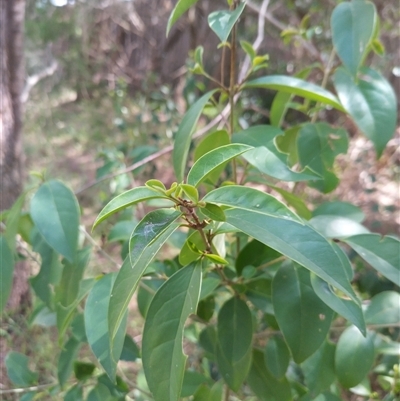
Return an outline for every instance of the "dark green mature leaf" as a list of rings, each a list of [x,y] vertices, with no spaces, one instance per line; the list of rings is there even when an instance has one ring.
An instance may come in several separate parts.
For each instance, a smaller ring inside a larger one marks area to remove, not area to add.
[[[280,194],[283,198],[288,204],[290,206],[294,209],[299,216],[307,220],[308,220],[312,217],[312,213],[311,212],[303,199],[295,195],[291,192],[289,192],[278,187],[272,186],[273,189]]]
[[[1,257],[0,270],[0,278],[1,276],[0,285],[0,315],[6,305],[8,299],[11,292],[13,280],[14,264],[14,258],[11,250],[4,236],[0,236],[0,253]]]
[[[208,17],[208,23],[210,27],[217,35],[222,42],[226,42],[232,29],[242,13],[245,7],[245,2],[240,3],[236,9],[232,11],[225,11],[227,10],[211,12]]]
[[[75,375],[78,380],[85,380],[91,377],[96,369],[96,365],[90,363],[79,361],[75,361],[73,366],[74,372]]]
[[[180,225],[176,223],[172,223],[154,240],[150,243],[146,245],[144,250],[140,253],[140,257],[136,258],[132,267],[129,257],[126,258],[119,272],[112,289],[108,315],[109,332],[111,340],[111,344],[118,330],[126,310],[133,295],[145,270],[153,258],[172,234]]]
[[[170,15],[167,25],[166,35],[168,36],[170,30],[175,23],[191,6],[195,4],[198,0],[178,0],[178,1]]]
[[[215,382],[209,377],[207,377],[200,373],[193,371],[188,370],[184,372],[184,376],[181,394],[182,398],[190,396],[194,394],[199,387],[203,384],[207,384],[211,386]]]
[[[198,121],[203,109],[216,90],[213,90],[206,93],[193,104],[184,116],[176,134],[175,137],[174,147],[172,156],[175,174],[178,182],[183,181],[191,139]]]
[[[343,63],[353,76],[356,76],[359,67],[363,61],[367,53],[370,42],[372,40],[377,17],[375,7],[372,2],[363,0],[359,1],[344,2],[338,5],[334,10],[331,17],[332,39],[336,51]]]
[[[365,219],[365,215],[362,210],[358,207],[352,204],[347,202],[337,201],[331,202],[326,202],[319,205],[312,213],[313,217],[321,215],[339,216],[347,218],[352,220],[358,223],[360,223]]]
[[[400,322],[400,293],[393,291],[385,291],[378,294],[373,297],[365,312],[365,319],[368,324],[378,325],[383,324],[396,324]]]
[[[190,170],[187,177],[187,183],[197,187],[200,183],[206,179],[209,174],[212,174],[215,169],[253,148],[254,147],[242,144],[230,144],[215,149],[205,154],[196,161]]]
[[[332,191],[338,185],[339,181],[332,171],[335,158],[338,154],[347,152],[348,146],[348,136],[347,131],[341,128],[334,128],[325,123],[307,123],[302,126],[297,136],[297,144],[299,161],[303,169],[307,167],[319,174],[324,179],[315,182],[311,182],[310,185],[325,193]]]
[[[276,379],[268,370],[265,365],[263,353],[261,351],[254,349],[253,351],[251,368],[247,380],[251,389],[261,401],[291,401],[292,397],[290,384],[286,378]]]
[[[106,385],[102,383],[97,383],[95,387],[90,391],[87,397],[87,401],[116,401],[116,398],[111,395],[110,391]]]
[[[310,395],[313,399],[324,390],[328,389],[335,379],[335,368],[334,364],[335,352],[335,346],[333,343],[326,341],[312,356],[305,361],[301,365],[305,378],[305,383],[310,391]]]
[[[337,98],[330,92],[319,86],[297,78],[281,75],[268,75],[270,76],[261,77],[248,82],[242,87],[247,88],[263,88],[286,92],[329,105],[341,111],[345,111]]]
[[[350,326],[342,334],[337,344],[335,356],[335,365],[336,375],[341,385],[346,388],[350,388],[355,386],[360,383],[369,371],[373,364],[374,358],[374,345],[372,336],[369,332],[365,338],[355,326]]]
[[[272,300],[277,321],[296,363],[301,363],[316,351],[324,341],[329,330],[331,321],[333,317],[333,311],[322,302],[314,292],[312,288],[308,271],[302,268],[296,268],[291,264],[287,264],[280,268],[274,278],[272,285]]]
[[[275,378],[280,379],[284,377],[288,368],[290,360],[290,353],[284,340],[281,337],[275,336],[269,339],[266,346],[264,353],[264,357],[266,366]]]
[[[130,335],[125,335],[125,337],[121,354],[120,359],[120,360],[133,362],[138,358],[140,357],[140,351],[137,345]]]
[[[389,236],[382,237],[378,234],[361,234],[344,239],[342,240],[350,246],[366,261],[380,273],[400,287],[400,242],[397,238]]]
[[[254,238],[292,259],[310,270],[335,287],[341,290],[356,302],[358,301],[353,289],[349,283],[348,272],[352,270],[348,259],[342,259],[329,242],[312,228],[306,225],[292,212],[285,206],[273,197],[255,189],[237,186],[229,186],[212,191],[204,197],[204,201],[230,206],[225,212],[227,222],[231,224]]]
[[[165,196],[164,196],[159,192],[153,189],[149,188],[145,186],[141,186],[132,189],[123,193],[119,195],[113,199],[105,206],[96,219],[93,225],[93,229],[100,223],[116,212],[140,202],[146,201],[147,200],[160,198],[163,199],[169,199]]]
[[[246,303],[241,299],[234,297],[225,302],[218,315],[216,357],[219,371],[224,380],[233,391],[237,392],[247,376],[251,364],[252,334],[253,336],[252,318],[251,313]]]
[[[56,251],[62,255],[71,262],[75,259],[78,244],[79,224],[80,212],[77,200],[73,192],[60,181],[52,180],[43,184],[32,198],[30,204],[30,210],[31,216],[37,228],[47,243]]]
[[[11,351],[7,355],[5,359],[5,365],[7,372],[8,377],[14,385],[18,386],[27,387],[34,384],[38,378],[38,374],[31,371],[28,366],[28,357],[18,352]]]
[[[83,401],[83,391],[82,387],[78,384],[69,389],[69,391],[65,394],[64,399],[64,401]]]
[[[84,312],[86,336],[89,344],[94,354],[101,364],[109,377],[111,381],[115,381],[117,364],[121,354],[124,342],[126,326],[126,312],[112,342],[110,340],[108,321],[109,304],[112,287],[115,281],[117,273],[113,273],[105,276],[98,281],[92,289],[87,299]]]
[[[326,282],[322,280],[322,279],[315,275],[311,275],[311,283],[314,290],[317,295],[323,302],[340,315],[344,317],[352,323],[365,335],[366,333],[366,327],[363,312],[360,304],[348,299],[342,298],[336,295]]]
[[[308,168],[303,172],[295,172],[288,167],[286,162],[287,156],[279,151],[275,144],[275,139],[284,133],[279,128],[266,125],[257,125],[249,128],[243,131],[234,134],[232,140],[233,142],[245,144],[255,147],[255,149],[250,150],[243,155],[247,161],[261,172],[277,179],[285,181],[292,181],[317,180],[321,178]]]
[[[196,263],[181,269],[160,287],[153,299],[148,311],[143,333],[142,352],[143,365],[148,385],[153,394],[155,401],[177,401],[180,396],[182,385],[186,358],[182,351],[183,332],[184,324],[189,315],[196,312],[201,286],[201,263]]]
[[[82,345],[82,343],[72,336],[64,345],[59,357],[58,361],[57,370],[57,374],[60,386],[63,387],[71,375],[73,368],[73,364],[78,352]]]
[[[127,241],[130,237],[132,232],[136,226],[137,224],[136,218],[132,220],[125,220],[117,222],[112,228],[109,233],[108,238],[107,238],[109,242],[123,241]]]
[[[319,215],[314,217],[309,220],[309,224],[313,227],[324,236],[327,238],[340,238],[347,237],[353,235],[369,233],[369,230],[360,224],[351,219],[345,217],[329,215]]]
[[[335,71],[334,78],[334,84],[340,100],[346,110],[350,115],[357,126],[373,143],[379,158],[387,143],[392,137],[395,131],[397,118],[397,106],[396,96],[393,89],[386,79],[376,71],[365,67],[360,70],[361,74],[357,81],[345,69],[340,67]]]

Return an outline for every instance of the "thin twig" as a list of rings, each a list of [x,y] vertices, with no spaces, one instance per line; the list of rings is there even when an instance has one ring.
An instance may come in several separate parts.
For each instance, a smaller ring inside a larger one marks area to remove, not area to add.
[[[54,383],[49,383],[40,385],[22,388],[8,389],[4,390],[0,390],[0,395],[7,394],[18,394],[28,392],[36,391],[48,388],[57,384],[58,383],[52,382]]]

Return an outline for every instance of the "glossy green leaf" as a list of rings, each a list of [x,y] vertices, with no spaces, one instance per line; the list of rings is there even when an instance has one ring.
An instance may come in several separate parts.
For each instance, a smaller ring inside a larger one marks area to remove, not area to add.
[[[332,170],[336,155],[341,153],[346,154],[348,147],[348,136],[347,131],[341,128],[334,128],[325,123],[307,123],[302,126],[297,137],[297,146],[300,165],[304,168],[309,168],[322,176],[323,180],[309,183],[311,186],[325,193],[332,191],[340,182]]]
[[[196,312],[201,286],[201,264],[197,262],[179,270],[173,276],[160,287],[153,299],[148,311],[143,333],[142,348],[142,355],[143,365],[148,385],[156,401],[177,401],[180,396],[184,374],[186,358],[182,351],[183,331],[184,325],[189,315]]]
[[[197,204],[199,199],[199,195],[197,190],[194,186],[186,184],[181,184],[180,186],[189,200],[193,202],[195,204]]]
[[[98,360],[108,375],[111,381],[115,380],[117,364],[121,354],[124,342],[126,326],[126,312],[112,342],[110,340],[108,324],[108,315],[111,290],[116,278],[116,273],[112,274],[108,274],[99,280],[92,289],[87,299],[84,312],[86,336],[91,349]]]
[[[245,144],[255,147],[255,149],[250,150],[243,155],[247,161],[261,172],[277,179],[285,181],[299,181],[320,179],[320,177],[312,171],[307,168],[304,172],[295,172],[288,167],[286,162],[287,156],[279,151],[275,144],[276,137],[282,134],[282,131],[276,127],[265,125],[257,125],[249,128],[243,131],[234,134],[232,140],[233,142]]]
[[[350,246],[366,261],[380,273],[400,287],[400,242],[397,238],[389,236],[382,237],[378,234],[361,234],[344,239],[342,240]]]
[[[331,106],[341,111],[345,111],[337,98],[332,93],[321,87],[298,78],[281,75],[268,75],[270,76],[261,77],[248,82],[242,87],[247,88],[263,88],[286,92],[309,99],[314,101],[323,103]]]
[[[276,379],[268,370],[265,365],[263,353],[261,351],[254,349],[253,351],[251,368],[247,379],[248,385],[260,401],[292,401],[291,387],[290,384],[286,378]]]
[[[187,177],[187,181],[189,185],[197,186],[206,179],[208,175],[212,173],[215,169],[229,161],[235,158],[253,148],[251,146],[240,144],[230,144],[215,149],[207,153],[198,159],[194,164],[190,170]]]
[[[320,233],[327,238],[341,238],[350,236],[354,235],[363,234],[369,233],[369,230],[360,224],[351,219],[345,217],[329,215],[319,215],[309,220],[309,224]]]
[[[205,207],[201,209],[202,214],[203,214],[207,217],[215,221],[224,222],[226,219],[223,209],[216,205],[207,202]]]
[[[227,11],[225,10],[212,12],[208,17],[208,23],[211,29],[216,33],[219,38],[221,42],[226,42],[232,29],[242,13],[245,7],[245,3],[241,3],[232,11]]]
[[[335,355],[335,367],[336,375],[341,385],[346,388],[350,388],[355,386],[360,383],[370,370],[373,364],[374,358],[374,346],[372,336],[369,332],[365,338],[355,326],[350,326],[341,335],[337,344]]]
[[[199,0],[178,0],[173,10],[170,15],[167,25],[166,35],[168,36],[169,32],[172,27],[176,22],[189,8],[195,4]]]
[[[172,234],[179,226],[176,222],[166,228],[151,244],[147,244],[144,250],[140,253],[140,257],[135,258],[133,267],[128,257],[126,258],[118,274],[112,289],[108,315],[109,332],[111,340],[111,344],[114,339],[133,295],[145,270],[153,258]]]
[[[183,181],[191,139],[196,127],[196,125],[204,107],[216,91],[215,89],[205,94],[194,103],[186,113],[182,120],[175,137],[174,147],[172,156],[174,169],[177,180],[179,182]]]
[[[361,69],[361,74],[357,81],[343,68],[339,68],[335,71],[334,78],[334,84],[340,100],[346,110],[362,133],[364,133],[373,143],[379,158],[386,145],[394,134],[396,126],[397,116],[397,105],[396,96],[393,89],[387,80],[376,71],[365,67]]]
[[[202,374],[195,371],[188,370],[184,372],[184,377],[183,381],[181,394],[181,398],[192,396],[201,385],[204,384],[213,385],[213,380],[207,377]]]
[[[1,314],[7,303],[9,296],[11,292],[13,282],[14,262],[14,258],[11,250],[4,236],[0,236],[0,253],[1,257],[0,270],[0,278],[1,276],[0,285],[0,314]]]
[[[149,188],[157,190],[162,193],[164,193],[166,189],[165,185],[160,181],[156,179],[151,179],[145,182],[145,186],[149,187]]]
[[[185,242],[183,246],[179,255],[179,262],[182,266],[186,266],[199,258],[201,253],[206,250],[206,245],[203,239],[198,231],[193,231],[189,236]],[[215,247],[213,247],[212,251],[216,253]]]
[[[72,336],[64,345],[59,357],[58,361],[57,370],[57,374],[60,386],[63,387],[71,376],[73,369],[73,364],[75,359],[78,354],[78,352],[82,345],[82,343]]]
[[[218,315],[217,332],[217,342],[216,353],[219,372],[224,380],[233,391],[237,392],[243,383],[249,371],[251,362],[252,339],[253,331],[251,313],[246,303],[241,299],[234,297],[225,302],[221,308]]]
[[[308,207],[303,199],[297,196],[291,192],[289,192],[278,187],[272,186],[273,189],[280,194],[287,203],[288,205],[292,207],[299,216],[307,220],[309,220],[312,216],[312,214]]]
[[[142,254],[167,228],[169,226],[183,214],[181,212],[171,209],[159,209],[150,212],[138,223],[132,233],[129,244],[129,257],[133,268],[137,260],[140,260]]]
[[[116,212],[140,202],[146,201],[147,200],[160,198],[163,199],[169,199],[165,196],[164,196],[155,190],[142,185],[141,187],[137,187],[123,193],[114,198],[105,206],[97,217],[93,225],[93,229],[100,223]]]
[[[83,391],[82,387],[78,384],[69,389],[67,393],[66,393],[64,397],[64,401],[83,401]]]
[[[335,381],[335,367],[334,363],[335,353],[335,345],[327,340],[314,354],[301,364],[304,375],[306,385],[310,391],[310,395],[312,399],[325,390],[329,389],[330,385]]]
[[[7,372],[8,377],[13,384],[17,386],[27,387],[35,384],[38,378],[38,374],[31,371],[28,366],[29,361],[27,356],[15,351],[11,351],[6,355],[5,360],[5,365]]]
[[[269,339],[265,348],[264,355],[265,362],[266,366],[269,371],[276,379],[280,379],[284,377],[288,368],[290,360],[290,353],[284,340],[281,337],[275,336]]]
[[[205,258],[206,258],[216,264],[228,265],[229,263],[223,258],[218,255],[214,254],[210,254],[206,253],[204,254]]]
[[[365,215],[362,210],[358,207],[352,204],[347,202],[337,201],[331,202],[326,202],[319,205],[312,213],[313,217],[321,215],[326,215],[339,216],[347,218],[352,220],[358,223],[360,223],[365,219]]]
[[[333,310],[345,318],[352,323],[365,335],[366,333],[366,326],[362,309],[360,304],[348,299],[337,296],[327,283],[320,278],[315,275],[311,275],[311,283],[314,290],[317,296],[327,305]]]
[[[137,345],[130,335],[125,335],[125,337],[121,354],[120,359],[121,360],[130,362],[134,362],[137,358],[140,358],[140,351]]]
[[[344,2],[338,5],[334,10],[331,17],[332,40],[336,51],[341,60],[348,70],[355,76],[367,53],[368,47],[372,39],[376,22],[376,12],[374,4],[370,1],[358,0],[359,1]]]
[[[374,296],[371,300],[365,312],[365,319],[368,324],[377,325],[384,324],[396,324],[400,322],[400,293],[393,291],[384,291]]]
[[[316,274],[333,286],[341,290],[356,302],[359,302],[349,282],[348,273],[351,268],[349,261],[341,258],[329,242],[312,228],[306,225],[292,212],[285,206],[273,197],[267,194],[252,188],[236,186],[229,186],[212,191],[204,197],[204,201],[230,206],[225,212],[227,222],[249,235],[302,265]]]
[[[43,184],[35,194],[31,200],[30,205],[30,213],[35,225],[47,243],[56,251],[62,255],[71,262],[75,259],[78,243],[79,226],[80,212],[77,200],[73,192],[60,181],[52,180]]]

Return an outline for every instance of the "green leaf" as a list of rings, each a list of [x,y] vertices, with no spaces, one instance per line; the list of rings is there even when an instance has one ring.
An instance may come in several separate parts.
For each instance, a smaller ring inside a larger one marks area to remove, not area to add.
[[[141,186],[132,189],[123,193],[119,195],[113,199],[105,206],[96,219],[93,225],[93,229],[101,222],[103,221],[113,214],[123,209],[133,205],[137,203],[152,199],[168,199],[167,197],[162,195],[154,189],[149,188],[145,186]]]
[[[185,371],[184,376],[181,394],[182,398],[192,396],[196,391],[202,384],[206,384],[211,385],[214,383],[213,380],[195,371]]]
[[[250,58],[250,59],[252,62],[257,55],[256,50],[254,49],[252,44],[244,40],[242,40],[241,39],[240,44],[242,48]]]
[[[327,193],[335,189],[339,182],[332,170],[336,155],[343,153],[347,153],[348,145],[348,136],[347,131],[341,128],[334,128],[325,123],[307,123],[302,126],[297,137],[297,142],[299,161],[303,168],[309,168],[323,177],[323,180],[310,183],[311,186],[325,193]]]
[[[112,228],[107,238],[109,242],[121,241],[125,241],[129,240],[130,237],[132,232],[136,226],[137,225],[137,221],[136,220],[130,221],[132,220],[124,220],[116,223]]]
[[[187,161],[191,138],[195,130],[196,125],[203,109],[209,100],[217,90],[212,90],[205,94],[194,103],[186,113],[182,120],[175,137],[174,147],[172,156],[174,169],[177,180],[179,182],[183,181],[184,178],[185,168]]]
[[[254,349],[253,351],[251,368],[247,380],[250,387],[260,401],[292,401],[292,397],[290,384],[286,378],[278,380],[269,372],[265,365],[263,353],[261,351]]]
[[[26,387],[30,386],[36,383],[38,378],[38,374],[31,371],[28,366],[28,357],[18,352],[11,351],[7,355],[5,359],[5,365],[7,372],[8,377],[13,384],[17,386]]]
[[[311,275],[311,283],[314,290],[317,296],[327,305],[333,310],[348,320],[352,323],[365,335],[366,333],[366,326],[362,309],[360,304],[348,299],[342,298],[336,295],[334,292],[325,281],[315,275]]]
[[[130,301],[145,270],[156,254],[172,234],[179,226],[177,223],[172,223],[151,243],[144,244],[145,248],[140,254],[134,261],[133,267],[131,264],[129,257],[126,258],[118,274],[112,289],[108,315],[109,332],[111,340],[111,346],[127,309]]]
[[[180,186],[184,192],[185,194],[189,199],[191,201],[195,204],[197,204],[199,199],[199,195],[197,190],[194,186],[186,184],[181,184]]]
[[[272,374],[276,379],[280,379],[284,377],[288,368],[290,360],[290,353],[284,340],[281,337],[275,336],[269,339],[265,348],[264,355],[265,363],[267,368]]]
[[[204,257],[208,259],[214,263],[218,264],[227,265],[229,264],[226,260],[218,255],[214,254],[210,254],[206,253],[205,252]]]
[[[400,242],[397,238],[389,236],[382,237],[378,234],[362,234],[343,239],[344,243],[345,242],[351,247],[366,261],[380,273],[400,287]]]
[[[331,202],[326,202],[319,205],[312,213],[313,217],[321,215],[326,215],[339,216],[347,218],[352,220],[358,223],[360,223],[365,219],[365,215],[362,210],[358,207],[352,204],[347,202],[337,201]]]
[[[75,377],[79,380],[85,380],[91,377],[93,374],[96,367],[94,364],[80,361],[75,361],[73,366]]]
[[[373,364],[374,358],[374,346],[372,336],[370,333],[365,338],[355,326],[350,326],[341,335],[337,344],[335,355],[335,365],[336,375],[341,385],[346,388],[350,388],[355,386],[361,382],[370,370]]]
[[[148,311],[144,328],[142,346],[142,353],[143,365],[148,385],[153,394],[155,401],[177,401],[180,396],[184,374],[186,358],[182,351],[183,331],[184,325],[189,315],[196,312],[201,286],[201,263],[196,263],[181,269],[160,287],[153,299]]]
[[[330,284],[342,291],[356,302],[358,301],[353,289],[350,285],[347,272],[352,269],[347,259],[342,260],[329,242],[312,228],[302,223],[300,219],[285,206],[272,196],[252,188],[237,186],[228,186],[212,191],[204,197],[204,201],[230,206],[225,212],[227,222],[249,235],[302,265],[312,271]]]
[[[211,29],[216,33],[219,38],[221,42],[226,42],[232,29],[242,13],[245,7],[245,3],[240,3],[235,10],[231,11],[227,11],[225,10],[212,12],[208,17],[208,23]]]
[[[179,0],[171,13],[167,24],[166,35],[168,36],[169,32],[172,27],[176,22],[189,8],[195,4],[198,0]]]
[[[149,187],[149,188],[157,190],[162,193],[164,193],[166,189],[165,185],[160,181],[156,179],[153,179],[146,181],[145,186]]]
[[[83,401],[83,391],[82,387],[78,384],[69,389],[67,393],[66,393],[64,397],[64,401]]]
[[[353,76],[356,76],[359,67],[363,61],[367,53],[368,47],[372,39],[376,22],[376,12],[374,4],[369,1],[360,1],[344,2],[338,5],[334,10],[331,17],[332,39],[336,51],[343,63]]]
[[[14,257],[5,237],[0,235],[0,253],[1,257],[0,270],[0,278],[1,276],[0,285],[0,315],[4,309],[6,305],[11,292],[13,282],[14,262]]]
[[[87,401],[115,401],[115,398],[111,396],[110,390],[109,390],[105,384],[101,383],[97,383],[95,387],[90,391],[87,397]]]
[[[73,367],[73,363],[75,359],[78,354],[78,352],[82,345],[82,343],[72,336],[64,345],[59,357],[58,361],[57,370],[57,374],[60,386],[63,387],[65,385],[72,373]]]
[[[371,300],[365,312],[365,317],[367,324],[378,325],[392,324],[396,324],[400,322],[400,315],[399,311],[400,301],[400,293],[393,291],[384,291],[374,296]]]
[[[53,180],[47,182],[41,186],[31,200],[30,205],[30,210],[31,216],[38,230],[49,245],[56,251],[62,255],[70,262],[74,260],[76,253],[78,244],[79,224],[80,212],[78,203],[76,198],[72,191],[59,181]]]
[[[312,213],[311,213],[303,199],[295,195],[291,192],[286,191],[278,187],[272,186],[271,186],[274,190],[280,194],[283,198],[296,212],[299,216],[307,220],[308,220],[312,217]]]
[[[337,98],[330,92],[321,87],[298,78],[281,75],[268,75],[270,76],[261,77],[248,82],[242,88],[263,88],[286,92],[306,98],[311,100],[329,105],[341,111],[345,111],[345,110]]]
[[[121,360],[130,362],[134,362],[137,358],[140,358],[140,351],[137,345],[130,335],[125,335],[125,337],[121,354],[120,359]]]
[[[115,281],[117,273],[106,275],[97,282],[92,289],[87,299],[84,312],[86,336],[90,347],[109,377],[111,381],[115,382],[117,364],[121,354],[124,342],[126,326],[126,312],[112,342],[110,340],[108,321],[109,304],[112,287]]]
[[[335,381],[335,367],[334,363],[335,353],[335,346],[333,343],[326,341],[314,354],[305,361],[301,365],[305,378],[305,382],[310,392],[310,396],[313,398],[325,390],[329,389],[330,385]]]
[[[378,157],[381,155],[386,145],[393,135],[396,129],[397,113],[397,105],[396,96],[393,89],[386,79],[376,71],[366,67],[361,69],[361,75],[357,81],[343,68],[338,68],[335,72],[333,80],[338,96],[344,107],[360,130],[372,141],[376,150]]]
[[[287,264],[280,268],[274,278],[272,285],[272,300],[277,321],[296,363],[301,363],[315,352],[321,345],[324,341],[329,331],[331,321],[333,317],[333,311],[324,304],[314,292],[310,280],[309,273],[304,268],[295,268],[292,264]]]
[[[233,134],[232,142],[247,144],[256,148],[248,151],[244,154],[244,158],[261,172],[277,179],[285,181],[300,181],[321,179],[314,171],[307,169],[303,172],[294,172],[288,167],[286,162],[287,156],[279,151],[275,144],[276,137],[282,135],[282,131],[276,127],[265,125],[257,125],[249,128],[243,131]]]
[[[341,238],[359,234],[369,233],[369,230],[360,224],[351,219],[345,217],[329,215],[319,215],[309,220],[309,224],[313,227],[324,236],[327,238]]]
[[[188,174],[187,179],[188,184],[192,185],[196,187],[203,181],[207,178],[207,176],[220,166],[253,148],[249,146],[241,144],[229,144],[212,150],[201,157],[196,161],[190,170]]]
[[[207,217],[215,221],[224,222],[226,219],[223,209],[216,205],[207,202],[205,207],[201,209],[202,214],[203,214]]]
[[[249,371],[251,362],[251,351],[253,331],[252,315],[246,303],[241,299],[234,297],[225,302],[221,308],[218,315],[217,334],[217,341],[216,354],[219,371],[224,380],[233,391],[237,392],[244,381]]]
[[[18,232],[20,219],[22,210],[25,201],[26,193],[27,192],[23,192],[17,199],[9,210],[7,215],[6,222],[6,226],[4,236],[6,239],[9,247],[12,253],[15,253],[15,248],[16,236]]]

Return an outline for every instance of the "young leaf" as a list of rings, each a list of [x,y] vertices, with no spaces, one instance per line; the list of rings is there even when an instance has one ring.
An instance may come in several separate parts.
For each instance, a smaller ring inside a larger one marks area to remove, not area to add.
[[[366,261],[380,273],[400,287],[400,242],[397,238],[389,236],[382,237],[378,234],[362,234],[343,239],[344,243],[345,242],[351,247]]]
[[[189,199],[191,201],[195,204],[197,204],[199,200],[199,195],[197,190],[194,186],[187,184],[181,184],[180,186],[186,195]]]
[[[280,268],[274,278],[272,285],[272,300],[277,321],[296,363],[301,363],[316,351],[324,341],[329,330],[331,321],[333,317],[333,311],[329,308],[317,297],[312,288],[308,271],[301,267],[297,268],[291,264],[287,264]]]
[[[375,7],[372,2],[363,0],[359,1],[344,2],[338,5],[334,10],[331,17],[332,39],[336,51],[346,68],[350,71],[353,76],[356,76],[358,69],[365,57],[371,40],[372,40],[377,19]]]
[[[372,325],[389,324],[396,324],[400,322],[400,315],[399,311],[400,301],[400,293],[393,291],[385,291],[378,294],[373,297],[365,312],[365,318],[367,323]]]
[[[38,378],[38,374],[31,371],[28,366],[28,357],[18,352],[11,351],[7,355],[5,359],[5,365],[7,372],[8,377],[14,385],[19,386],[26,387],[30,386],[36,382]]]
[[[252,188],[237,186],[228,186],[212,191],[204,197],[204,201],[230,206],[231,208],[224,211],[227,222],[249,235],[302,265],[316,274],[333,286],[341,290],[356,302],[358,301],[353,289],[349,282],[348,273],[351,269],[350,263],[347,258],[341,258],[329,242],[312,228],[304,224],[294,213],[272,196]]]
[[[206,216],[215,221],[217,221],[222,222],[226,220],[225,215],[222,209],[218,206],[207,202],[205,207],[201,209],[201,212]]]
[[[216,33],[219,38],[221,42],[226,42],[232,29],[242,13],[245,7],[245,2],[240,3],[236,9],[232,11],[225,11],[227,10],[211,12],[208,17],[208,23],[211,29]]]
[[[395,131],[397,118],[397,106],[396,96],[393,89],[386,79],[376,71],[366,67],[361,69],[361,75],[357,81],[344,68],[340,67],[335,71],[333,80],[339,98],[345,109],[349,114],[357,126],[373,143],[379,158],[386,145],[393,135]]]
[[[365,338],[355,326],[351,326],[344,331],[338,341],[335,354],[335,365],[336,375],[341,385],[346,388],[350,388],[359,384],[369,371],[373,364],[374,358],[374,345],[372,335],[368,333]]]
[[[234,297],[225,302],[218,315],[216,357],[219,371],[224,380],[233,391],[237,392],[244,381],[250,368],[251,360],[252,340],[253,330],[251,313],[246,303],[241,299]]]
[[[290,360],[290,353],[284,340],[281,337],[275,336],[268,340],[264,353],[265,364],[268,369],[276,379],[280,379],[284,377],[288,368]]]
[[[214,263],[219,264],[226,265],[230,264],[227,261],[218,255],[214,254],[206,254],[208,253],[204,254],[205,257]]]
[[[97,217],[93,225],[93,229],[100,223],[116,212],[140,202],[152,199],[158,199],[156,198],[166,199],[170,199],[165,196],[161,195],[157,190],[152,189],[145,186],[140,186],[142,187],[137,187],[123,193],[112,199],[103,209]]]
[[[252,148],[252,146],[245,145],[241,144],[230,144],[215,149],[207,153],[198,159],[192,167],[188,174],[187,179],[188,184],[192,185],[196,187],[203,181],[217,168],[222,165],[236,157],[246,152]]]
[[[364,336],[366,333],[366,326],[362,309],[360,304],[348,299],[342,298],[336,295],[326,282],[317,276],[313,274],[311,276],[311,283],[314,290],[317,296],[327,305],[333,310],[348,320],[356,326],[361,332]]]
[[[8,299],[11,292],[13,282],[14,262],[14,258],[11,250],[9,247],[5,237],[0,235],[0,253],[1,257],[0,270],[0,278],[1,276],[0,285],[0,315],[6,305]]]
[[[270,76],[261,77],[248,82],[242,88],[260,88],[271,89],[279,91],[288,92],[311,100],[329,105],[341,111],[345,111],[345,110],[336,97],[330,92],[319,86],[297,78],[281,75],[268,75]]]
[[[182,120],[182,121],[175,136],[174,148],[172,156],[174,169],[177,180],[179,182],[183,181],[186,163],[190,146],[191,138],[194,132],[197,123],[203,109],[209,100],[217,90],[212,90],[205,94],[194,103],[186,113]]]
[[[167,37],[172,27],[176,22],[189,8],[195,4],[198,0],[178,0],[178,1],[170,15],[167,25],[166,35]]]
[[[155,401],[177,401],[180,397],[184,373],[186,358],[182,351],[183,331],[184,325],[189,315],[196,312],[201,286],[201,263],[196,263],[181,269],[160,287],[153,299],[148,311],[144,328],[142,346],[142,353],[143,365],[148,385],[153,394]]]
[[[84,312],[86,336],[91,349],[98,360],[103,367],[112,382],[114,382],[116,374],[117,364],[121,354],[124,342],[126,326],[126,313],[112,342],[110,340],[108,324],[108,313],[111,290],[116,278],[116,273],[112,274],[108,274],[99,280],[92,289],[87,299]]]
[[[30,210],[31,216],[38,230],[49,245],[56,251],[62,255],[70,262],[74,260],[76,253],[78,244],[79,224],[80,212],[78,203],[76,198],[72,191],[59,181],[53,180],[43,184],[32,198],[30,204]]]
[[[130,301],[145,270],[156,254],[172,234],[180,225],[176,223],[172,223],[151,243],[144,244],[145,248],[140,252],[140,256],[134,259],[134,263],[132,267],[129,257],[126,258],[118,274],[112,289],[108,313],[109,331],[111,346],[120,326]]]
[[[181,249],[179,256],[179,262],[183,267],[193,262],[199,258],[202,252],[206,250],[206,246],[203,239],[198,231],[194,231],[194,232],[190,234]],[[191,245],[194,244],[195,248]]]
[[[289,382],[285,377],[279,380],[272,375],[265,366],[263,353],[261,351],[254,349],[253,351],[251,368],[247,380],[250,387],[260,401],[292,401],[291,387]]]
[[[74,361],[82,344],[82,343],[72,336],[64,345],[59,357],[58,361],[57,370],[57,374],[60,386],[63,387],[68,380],[72,373]]]
[[[149,188],[157,190],[162,193],[165,193],[166,189],[164,184],[160,181],[155,179],[151,179],[151,180],[146,181],[145,186],[149,187]]]

